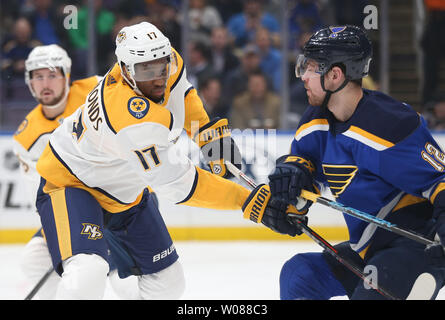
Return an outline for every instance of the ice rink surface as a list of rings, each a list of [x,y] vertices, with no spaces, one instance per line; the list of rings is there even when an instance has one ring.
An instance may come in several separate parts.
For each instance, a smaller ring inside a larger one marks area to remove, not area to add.
[[[303,241],[244,241],[240,242],[224,241],[200,242],[188,241],[176,241],[175,245],[180,257],[183,266],[186,279],[186,289],[183,299],[188,300],[279,300],[279,289],[278,282],[280,270],[283,263],[298,252],[321,251],[320,247],[314,243]],[[19,265],[23,245],[0,245],[0,300],[23,300],[34,285],[29,283],[21,272]],[[111,300],[119,299],[108,284],[104,299]],[[445,300],[445,292],[443,289],[439,294],[438,299]],[[338,300],[344,300],[346,297],[337,297]]]

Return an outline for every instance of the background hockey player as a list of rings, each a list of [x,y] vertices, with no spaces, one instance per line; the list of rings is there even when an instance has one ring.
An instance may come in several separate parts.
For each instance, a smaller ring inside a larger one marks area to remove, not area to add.
[[[413,230],[432,238],[437,233],[445,245],[445,213],[444,154],[427,129],[424,119],[408,105],[400,102],[380,92],[361,89],[361,79],[367,75],[372,55],[372,46],[366,35],[360,28],[353,26],[325,28],[315,33],[304,46],[303,54],[297,58],[296,74],[304,83],[310,105],[301,119],[291,146],[291,154],[278,158],[275,170],[269,177],[272,194],[294,204],[302,189],[313,190],[327,186],[338,202],[395,223],[401,227]],[[360,265],[373,267],[378,284],[392,292],[397,298],[406,299],[419,275],[430,282],[421,295],[422,299],[434,299],[444,282],[444,263],[442,246],[438,245],[426,249],[423,245],[352,217],[344,215],[349,232],[349,242],[338,245],[339,253]],[[329,256],[322,253],[303,253],[296,255],[284,264],[280,278],[280,289],[281,299],[328,299],[334,296],[348,295],[352,299],[384,299],[381,295],[368,287],[353,274]]]
[[[116,38],[117,62],[98,85],[87,97],[86,102],[55,131],[37,164],[37,170],[42,177],[37,199],[37,205],[55,270],[62,276],[56,297],[62,299],[99,299],[103,296],[106,276],[108,269],[106,244],[102,236],[106,232],[129,253],[130,261],[117,262],[120,277],[138,274],[140,295],[144,299],[172,299],[180,297],[184,289],[184,276],[178,256],[163,220],[146,186],[150,186],[158,196],[179,204],[218,209],[244,209],[246,217],[250,217],[253,210],[265,216],[263,221],[275,221],[277,216],[284,220],[287,203],[271,199],[268,186],[263,186],[251,193],[242,186],[221,177],[228,174],[222,159],[233,161],[239,167],[241,163],[235,160],[238,153],[231,137],[226,119],[209,120],[195,89],[188,82],[182,59],[170,45],[169,41],[154,25],[144,22],[121,29]],[[216,175],[201,169],[176,150],[175,144],[183,129],[198,143]],[[111,255],[114,259],[116,254],[111,247]]]

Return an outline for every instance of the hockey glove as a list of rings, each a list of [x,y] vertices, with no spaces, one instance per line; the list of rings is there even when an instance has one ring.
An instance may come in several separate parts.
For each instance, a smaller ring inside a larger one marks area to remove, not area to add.
[[[298,197],[303,189],[313,192],[318,192],[314,185],[314,181],[312,175],[315,170],[312,163],[300,157],[290,155],[286,155],[279,158],[273,173],[269,175],[269,183],[271,190],[273,196],[281,199],[287,203],[294,205],[299,211],[306,213],[309,208],[312,204],[312,201],[306,200]]]
[[[270,187],[262,183],[253,190],[245,202],[242,208],[244,214],[244,218],[249,219],[256,223],[261,223],[272,230],[281,234],[286,234],[291,236],[300,235],[302,233],[301,229],[298,225],[298,223],[292,223],[288,214],[288,204],[280,199],[271,197]],[[302,215],[301,222],[307,224],[307,217]],[[292,210],[292,213],[300,214],[302,213]]]
[[[428,245],[425,250],[430,263],[437,266],[443,266],[445,263],[445,255],[444,251],[445,243],[445,190],[441,190],[435,197],[434,202],[433,218],[436,222],[435,230],[436,234],[434,240],[438,241],[439,239],[441,244],[433,245]]]
[[[239,169],[241,169],[241,155],[237,146],[231,136],[231,132],[228,124],[228,120],[216,118],[205,125],[201,127],[193,139],[201,149],[205,162],[210,168],[211,172],[224,178],[231,178],[233,176],[224,163],[225,160],[230,162]]]

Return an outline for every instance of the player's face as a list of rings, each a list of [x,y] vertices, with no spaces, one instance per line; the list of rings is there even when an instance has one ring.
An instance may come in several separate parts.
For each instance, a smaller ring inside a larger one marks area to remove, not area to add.
[[[160,102],[164,97],[165,91],[166,89],[167,79],[155,79],[157,80],[136,82],[137,86],[144,96],[155,102]]]
[[[60,102],[60,101],[64,95],[65,87],[65,78],[60,69],[58,68],[53,70],[46,68],[32,71],[31,84],[36,96],[36,100],[43,105],[50,106],[55,105]]]
[[[320,106],[323,102],[326,93],[324,91],[321,86],[320,78],[320,74],[314,73],[316,72],[312,71],[317,69],[316,62],[309,62],[307,69],[301,76],[301,78],[304,83],[304,88],[306,89],[306,93],[308,98],[308,101],[311,106]]]

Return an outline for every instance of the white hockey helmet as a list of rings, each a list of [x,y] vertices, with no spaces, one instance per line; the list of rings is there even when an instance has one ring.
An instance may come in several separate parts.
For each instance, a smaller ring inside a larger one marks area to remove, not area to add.
[[[65,94],[67,96],[69,89],[69,79],[71,71],[71,65],[72,63],[70,58],[65,50],[59,46],[55,44],[50,44],[52,45],[47,45],[35,47],[30,53],[25,63],[25,81],[29,88],[33,96],[36,97],[33,89],[30,83],[31,81],[31,72],[35,70],[47,68],[51,70],[55,70],[55,68],[61,68],[65,77],[66,81]]]
[[[172,49],[169,39],[163,35],[161,31],[152,24],[145,22],[125,27],[121,29],[116,38],[116,48],[115,52],[118,63],[121,69],[121,73],[124,78],[137,93],[142,95],[136,84],[136,81],[149,81],[159,79],[166,79],[177,71],[177,59]],[[125,65],[127,73],[121,68]]]

